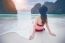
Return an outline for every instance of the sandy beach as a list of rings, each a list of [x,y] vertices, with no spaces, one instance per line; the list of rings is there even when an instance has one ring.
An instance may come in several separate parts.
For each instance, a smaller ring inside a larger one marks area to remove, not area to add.
[[[48,34],[48,32],[46,28],[44,32],[37,33],[36,31],[35,38],[32,40],[28,40],[22,37],[18,34],[15,32],[9,32],[5,34],[1,35],[0,36],[0,43],[65,43],[65,17],[48,17],[48,20],[51,31],[56,34],[56,37],[54,37]],[[12,21],[8,20],[4,20],[6,21],[0,21],[0,33],[3,33],[3,30],[5,32],[11,30],[9,31],[14,31],[16,29],[11,27],[10,29],[9,25],[13,26],[14,28],[16,24],[16,20],[10,20]],[[21,32],[21,34],[22,34],[22,33]]]
[[[14,32],[16,28],[15,29],[17,20],[0,20],[0,35],[5,34],[9,32]]]

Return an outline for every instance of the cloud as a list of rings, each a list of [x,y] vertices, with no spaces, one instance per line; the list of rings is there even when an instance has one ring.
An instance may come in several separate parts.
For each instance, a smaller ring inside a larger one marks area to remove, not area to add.
[[[18,10],[28,10],[32,8],[36,3],[41,3],[42,4],[46,1],[51,1],[51,2],[56,0],[13,0],[14,4],[15,3],[17,11]]]
[[[14,4],[15,3],[17,11],[18,10],[26,9],[27,5],[27,0],[13,0]]]

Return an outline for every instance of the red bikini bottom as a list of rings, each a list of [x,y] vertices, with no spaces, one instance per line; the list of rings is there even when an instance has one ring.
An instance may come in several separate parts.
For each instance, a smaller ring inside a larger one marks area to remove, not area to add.
[[[40,30],[36,29],[34,30],[37,32],[41,32],[45,30],[45,28],[44,28]]]

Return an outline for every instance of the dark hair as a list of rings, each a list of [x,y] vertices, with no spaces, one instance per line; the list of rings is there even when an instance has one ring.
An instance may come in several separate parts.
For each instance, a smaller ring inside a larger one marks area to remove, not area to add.
[[[42,23],[45,24],[43,23],[47,22],[47,14],[46,14],[48,10],[48,9],[44,4],[41,8],[40,6],[39,12],[41,15]]]

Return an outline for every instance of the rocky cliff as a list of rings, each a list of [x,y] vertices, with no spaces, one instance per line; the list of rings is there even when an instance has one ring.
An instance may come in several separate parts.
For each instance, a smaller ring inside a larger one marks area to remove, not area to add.
[[[0,14],[17,14],[17,13],[14,3],[10,0],[0,0]]]

